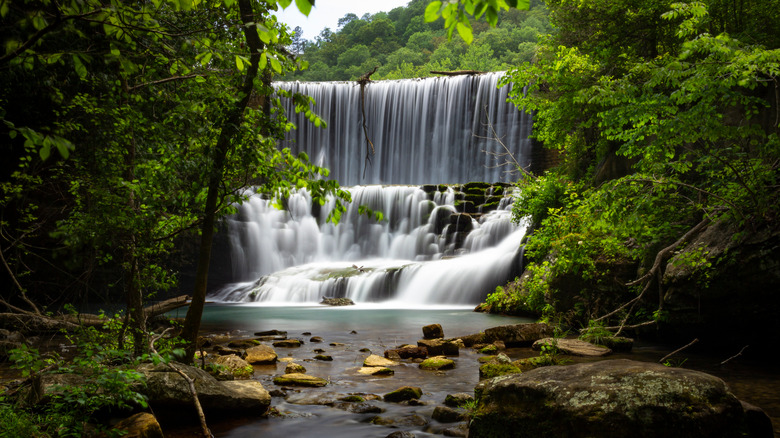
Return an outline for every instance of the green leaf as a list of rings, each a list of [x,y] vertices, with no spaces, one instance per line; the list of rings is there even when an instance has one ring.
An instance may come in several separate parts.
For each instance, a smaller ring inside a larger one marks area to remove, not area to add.
[[[304,15],[308,17],[311,11],[312,5],[309,0],[295,0],[296,5],[300,12],[304,14]]]
[[[459,34],[466,44],[471,44],[473,40],[472,30],[467,20],[464,25],[463,21],[459,21],[456,27]]]
[[[72,59],[74,64],[74,68],[76,72],[81,79],[85,79],[88,73],[86,66],[83,64],[80,58],[77,54],[73,54]]]
[[[235,63],[237,68],[241,73],[244,69],[244,62],[241,56],[237,55],[235,57]]]
[[[259,68],[260,70],[264,70],[267,64],[267,53],[265,52],[264,51],[261,55],[259,63]]]
[[[281,9],[286,9],[292,2],[292,0],[278,0],[277,3],[283,8]]]
[[[424,14],[424,18],[426,22],[431,22],[436,21],[439,17],[439,11],[442,5],[442,2],[437,0],[430,3],[426,8]]]
[[[269,57],[269,60],[271,64],[272,69],[278,73],[282,73],[282,68],[281,64],[276,57]]]

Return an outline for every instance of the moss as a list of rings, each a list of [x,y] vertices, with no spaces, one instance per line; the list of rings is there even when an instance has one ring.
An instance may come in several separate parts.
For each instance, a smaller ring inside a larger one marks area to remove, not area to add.
[[[517,374],[523,372],[520,368],[515,365],[511,363],[499,363],[489,362],[491,363],[486,363],[480,366],[479,371],[479,375],[480,379],[488,379],[503,375],[512,374]]]
[[[495,360],[497,356],[493,355],[489,355],[487,356],[479,357],[478,360],[481,363],[487,363]]]
[[[422,390],[418,387],[404,386],[388,393],[384,395],[384,401],[391,402],[399,402],[407,400],[418,399],[422,396]]]
[[[436,356],[424,360],[419,366],[422,370],[440,370],[451,369],[455,367],[454,361],[445,357],[441,356]]]
[[[366,401],[364,397],[357,395],[348,395],[339,399],[340,401],[349,402],[361,403]]]
[[[569,362],[568,360],[556,356],[544,355],[518,360],[512,363],[523,371],[528,371],[540,367],[565,364]]]
[[[491,344],[484,347],[478,351],[482,354],[486,354],[493,355],[497,353],[498,349],[496,345]]]

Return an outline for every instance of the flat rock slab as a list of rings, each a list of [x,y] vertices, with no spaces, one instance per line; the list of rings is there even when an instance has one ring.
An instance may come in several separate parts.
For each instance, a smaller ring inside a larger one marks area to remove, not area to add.
[[[322,387],[327,385],[327,381],[321,378],[300,373],[291,373],[273,378],[274,383],[278,385],[300,386],[309,387]]]
[[[278,358],[278,356],[274,349],[266,345],[259,345],[247,349],[245,359],[247,363],[254,364],[272,364],[276,362]]]
[[[400,365],[400,363],[393,361],[377,355],[371,354],[365,359],[363,363],[364,367],[383,367],[396,366]]]
[[[362,367],[357,370],[358,374],[367,375],[393,375],[394,371],[390,368],[379,366],[371,366],[369,367]]]
[[[721,379],[701,372],[621,359],[562,366],[549,366],[522,373],[497,377],[480,383],[475,389],[479,402],[469,427],[469,438],[479,438],[501,436],[516,436],[515,431],[523,431],[524,436],[544,438],[560,437],[579,438],[591,437],[608,438],[622,438],[628,436],[642,438],[674,437],[703,438],[713,437],[734,438],[742,436],[745,428],[745,414],[740,403]]]
[[[532,346],[534,350],[541,350],[543,345],[555,345],[560,353],[568,355],[586,357],[601,357],[611,354],[612,350],[606,347],[597,345],[577,339],[553,338],[544,338],[534,342]]]

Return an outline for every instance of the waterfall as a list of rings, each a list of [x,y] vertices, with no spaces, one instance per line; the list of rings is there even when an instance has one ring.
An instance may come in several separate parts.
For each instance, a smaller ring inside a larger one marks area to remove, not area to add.
[[[350,189],[353,199],[337,226],[325,220],[333,204],[333,199],[318,211],[313,210],[309,194],[302,190],[289,196],[287,210],[277,210],[269,199],[256,195],[251,196],[228,221],[234,276],[239,282],[224,287],[209,297],[216,301],[280,303],[318,301],[323,297],[348,297],[357,302],[398,301],[408,304],[474,304],[483,299],[487,293],[506,280],[516,263],[516,256],[525,228],[511,222],[511,197],[503,196],[490,212],[467,214],[459,212],[456,205],[458,196],[451,186],[427,191],[411,186],[359,186]],[[385,213],[381,222],[358,212],[360,204]]]
[[[317,302],[323,297],[348,297],[357,302],[396,302],[405,305],[434,304],[473,304],[482,301],[488,293],[517,273],[520,261],[518,249],[526,228],[511,222],[511,186],[519,175],[508,173],[517,166],[502,166],[510,152],[520,166],[529,165],[531,117],[506,101],[509,87],[497,88],[502,72],[471,76],[371,82],[364,86],[367,133],[377,151],[365,169],[366,146],[360,100],[360,86],[356,83],[275,83],[276,88],[312,96],[317,103],[311,109],[327,122],[327,128],[317,128],[301,114],[295,115],[293,100],[281,98],[288,118],[298,126],[281,143],[295,152],[306,152],[314,163],[330,169],[330,176],[349,188],[353,201],[337,226],[325,221],[335,202],[313,208],[309,194],[299,190],[285,200],[286,210],[276,210],[268,198],[253,193],[227,221],[233,281],[210,295],[213,301],[278,303]],[[385,215],[381,223],[358,212],[361,205]]]
[[[286,114],[298,127],[287,135],[283,145],[296,152],[305,151],[315,163],[331,170],[330,176],[344,186],[363,184],[450,184],[470,181],[513,182],[518,177],[505,172],[514,168],[502,165],[509,151],[523,167],[527,166],[532,142],[528,138],[532,125],[531,115],[518,110],[506,99],[511,86],[497,87],[502,72],[479,75],[369,82],[365,87],[365,111],[368,136],[377,151],[365,169],[366,142],[363,130],[360,100],[360,86],[355,82],[333,82],[311,83],[290,82],[274,84],[279,88],[313,97],[316,103],[311,110],[327,121],[327,129],[317,128],[301,114],[296,115],[291,99],[282,99]],[[505,149],[496,139],[504,143]]]

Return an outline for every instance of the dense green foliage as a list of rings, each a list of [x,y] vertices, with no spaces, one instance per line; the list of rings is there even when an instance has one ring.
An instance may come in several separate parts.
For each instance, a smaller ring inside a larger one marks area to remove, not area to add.
[[[287,74],[284,78],[288,80],[312,81],[355,80],[375,67],[379,67],[371,79],[394,79],[430,76],[430,71],[468,70],[489,71],[505,70],[522,62],[532,61],[538,35],[551,31],[547,17],[547,10],[542,2],[537,0],[530,2],[530,10],[498,8],[494,14],[498,21],[486,22],[487,2],[482,2],[486,9],[475,19],[464,13],[470,2],[461,2],[461,13],[451,13],[452,21],[443,21],[447,28],[442,28],[443,20],[426,22],[426,17],[433,21],[437,16],[425,13],[429,0],[411,0],[407,6],[361,17],[349,13],[339,20],[339,28],[335,31],[327,28],[311,41],[304,40],[305,35],[297,34],[298,42],[290,51],[302,54],[300,58],[308,64],[308,69]],[[452,36],[453,28],[467,22],[473,39],[468,45],[463,39]],[[454,7],[460,3],[448,3],[444,7]],[[461,14],[465,22],[458,21]]]
[[[514,103],[535,111],[534,136],[548,148],[560,150],[565,161],[556,171],[520,182],[525,194],[515,205],[515,218],[530,217],[536,228],[525,250],[530,264],[523,278],[490,296],[487,303],[500,310],[518,309],[563,314],[583,324],[616,308],[622,301],[644,294],[659,277],[654,263],[659,251],[680,238],[697,223],[727,221],[743,230],[743,236],[773,224],[778,217],[778,165],[780,158],[776,88],[780,70],[780,33],[776,32],[779,2],[742,2],[736,11],[730,3],[717,0],[683,3],[661,0],[637,3],[629,0],[579,2],[548,0],[554,32],[540,41],[536,61],[512,69],[504,81],[529,85],[529,93],[512,95]],[[643,307],[631,307],[612,316],[623,323],[663,318],[663,299],[656,296]],[[628,287],[615,286],[615,275],[606,268],[620,261],[638,264],[640,272],[656,273]],[[701,287],[706,287],[710,272],[721,260],[709,260],[706,254],[695,254],[681,261],[700,271]],[[574,302],[556,294],[575,277],[578,290]],[[605,290],[623,291],[609,296]]]

